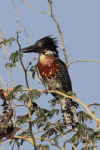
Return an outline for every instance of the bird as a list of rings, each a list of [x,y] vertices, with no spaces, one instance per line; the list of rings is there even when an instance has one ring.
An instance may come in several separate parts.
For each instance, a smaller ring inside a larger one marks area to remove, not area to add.
[[[21,49],[23,53],[33,53],[31,52],[38,53],[39,55],[39,57],[37,65],[37,73],[39,78],[46,88],[46,90],[56,90],[61,91],[64,93],[68,93],[68,92],[72,91],[72,85],[71,80],[69,75],[68,70],[65,63],[59,58],[58,49],[57,51],[58,46],[58,42],[57,38],[53,38],[53,37],[49,35],[49,36],[44,37],[37,41],[34,45]],[[72,126],[72,128],[76,127],[76,126],[78,123],[78,119],[72,99],[66,98],[56,93],[51,93],[56,99],[60,99],[61,111],[62,111],[63,121],[66,126]]]

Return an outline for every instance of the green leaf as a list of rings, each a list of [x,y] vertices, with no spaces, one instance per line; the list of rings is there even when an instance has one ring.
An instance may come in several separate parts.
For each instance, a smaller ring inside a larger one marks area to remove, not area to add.
[[[86,122],[88,119],[92,120],[91,116],[86,113],[82,111],[80,111],[78,112],[79,120],[79,121],[84,123],[84,119]]]
[[[26,93],[23,93],[23,94],[19,96],[18,101],[23,101],[25,103],[29,101],[29,98]]]
[[[23,57],[23,53],[20,51],[16,51],[16,52],[11,54],[9,58],[9,60],[11,60],[14,65],[17,61],[21,61],[19,60]]]
[[[14,94],[15,94],[20,90],[22,93],[22,87],[21,89],[22,85],[16,85],[18,86],[14,87],[14,89],[8,94],[7,99],[13,99],[14,98]]]
[[[33,80],[35,77],[35,72],[37,72],[37,65],[35,65],[31,67],[30,70],[32,73]]]
[[[55,135],[54,140],[55,144],[58,145],[58,135]]]
[[[66,147],[66,143],[68,143],[66,140],[63,145],[64,150]]]
[[[41,96],[41,93],[35,89],[34,89],[28,92],[29,99],[30,98],[33,102],[34,97],[36,99],[39,99],[37,98]]]
[[[20,124],[29,123],[30,118],[26,117],[23,119],[17,119],[15,123],[15,124],[20,125]]]
[[[50,150],[49,145],[39,145],[37,146],[38,150],[42,149],[40,150]]]
[[[9,67],[12,67],[10,68],[17,66],[15,64],[11,63],[6,63],[5,66],[8,70]]]
[[[0,43],[0,45],[3,44],[7,45],[5,44],[9,43],[9,47],[11,47],[12,41],[13,41],[17,40],[13,37],[12,37],[7,40],[4,38]]]

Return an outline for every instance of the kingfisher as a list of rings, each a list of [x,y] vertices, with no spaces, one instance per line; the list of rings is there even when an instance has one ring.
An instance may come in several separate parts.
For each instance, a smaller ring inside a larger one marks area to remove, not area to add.
[[[60,59],[59,58],[58,52],[57,47],[58,49],[58,43],[57,38],[52,38],[51,36],[47,36],[37,41],[34,45],[21,49],[23,53],[33,53],[31,52],[38,53],[39,55],[39,57],[37,67],[37,73],[39,78],[46,88],[48,90],[57,90],[64,93],[69,93],[67,92],[72,91],[72,87],[71,80],[69,75],[68,70],[65,63]],[[74,127],[76,126],[78,122],[78,118],[74,107],[72,99],[66,98],[56,93],[52,93],[53,96],[57,99],[61,98],[60,99],[60,103],[62,112],[63,120],[65,125]]]

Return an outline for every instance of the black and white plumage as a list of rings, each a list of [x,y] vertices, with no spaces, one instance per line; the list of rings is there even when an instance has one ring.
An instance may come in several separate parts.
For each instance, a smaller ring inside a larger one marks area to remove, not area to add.
[[[59,57],[57,49],[57,41],[55,38],[51,38],[51,36],[47,36],[37,41],[36,44],[29,47],[24,48],[21,50],[25,53],[35,52],[39,54],[38,66],[37,71],[38,69],[38,75],[42,83],[43,83],[47,90],[56,90],[61,91],[67,93],[70,91],[72,91],[72,86],[69,74],[66,66],[64,62],[59,59]],[[61,106],[64,122],[67,125],[75,126],[78,122],[77,113],[76,115],[75,109],[73,105],[73,103],[71,99],[65,98],[63,96],[56,94],[58,93],[52,93],[53,96],[57,98],[59,95],[60,100]]]

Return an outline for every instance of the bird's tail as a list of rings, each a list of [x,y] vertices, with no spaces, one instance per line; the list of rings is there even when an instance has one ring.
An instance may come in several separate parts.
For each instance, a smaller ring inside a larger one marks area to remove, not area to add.
[[[74,128],[78,123],[79,122],[78,119],[75,109],[75,107],[73,105],[72,100],[67,98],[63,98],[62,100],[61,98],[61,105],[63,117],[63,120],[66,125],[71,126]]]

